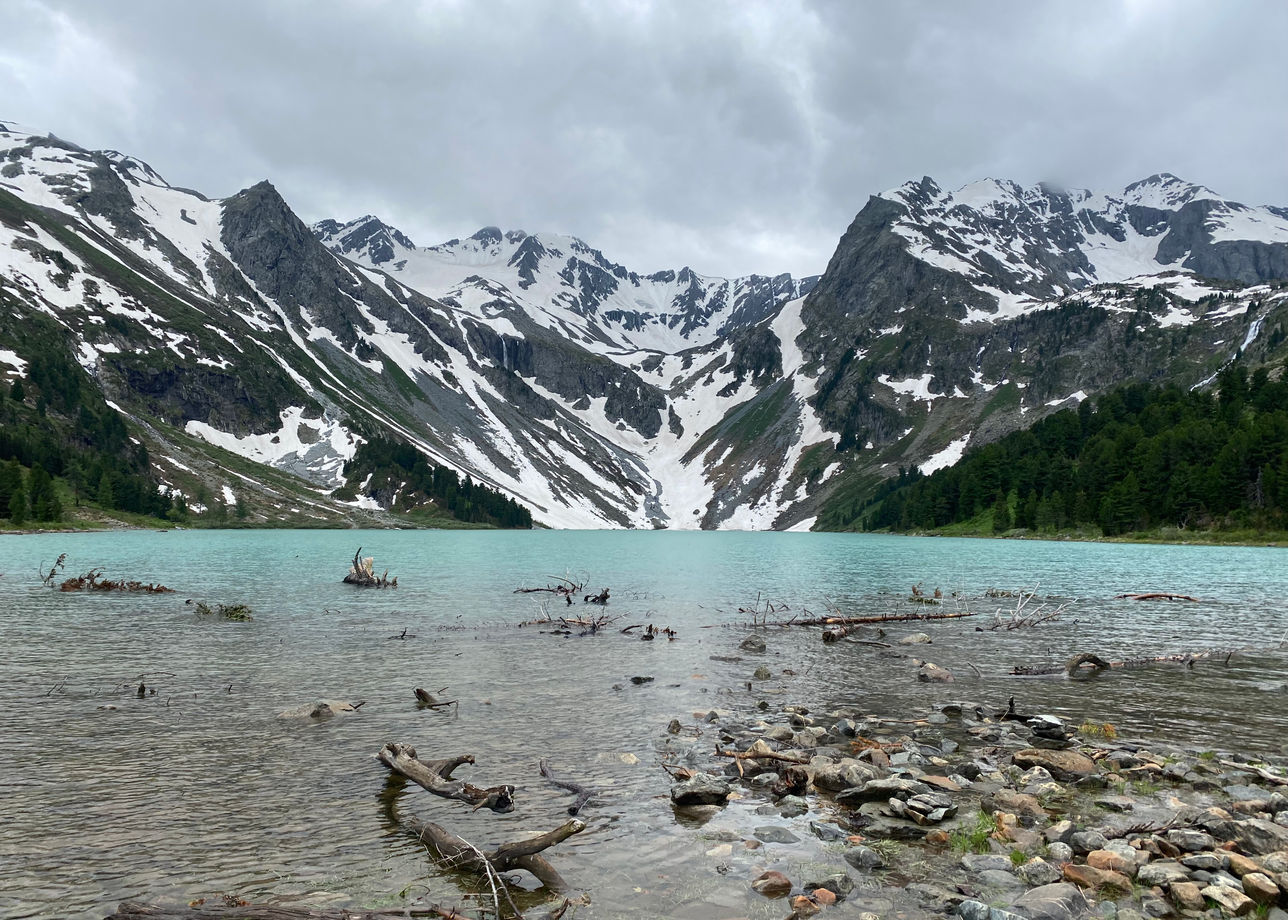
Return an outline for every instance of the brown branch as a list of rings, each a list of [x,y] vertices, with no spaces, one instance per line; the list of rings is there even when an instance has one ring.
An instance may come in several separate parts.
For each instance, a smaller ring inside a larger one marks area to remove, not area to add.
[[[717,746],[714,756],[732,758],[739,762],[739,768],[741,772],[741,760],[768,760],[784,762],[797,765],[807,765],[811,759],[806,755],[777,752],[771,750],[758,742],[746,751],[726,751]]]
[[[1198,598],[1187,595],[1162,592],[1151,592],[1149,593],[1131,593],[1116,595],[1114,599],[1131,599],[1140,601],[1149,600],[1165,600],[1195,602],[1200,602]]]
[[[503,844],[488,854],[440,825],[430,822],[421,823],[413,819],[402,819],[404,823],[412,828],[420,839],[429,846],[438,859],[454,868],[485,875],[504,872],[517,868],[530,872],[550,890],[561,893],[568,891],[569,887],[554,867],[538,853],[585,829],[586,825],[578,819],[571,819],[558,828],[530,839]]]
[[[1019,676],[1049,676],[1066,675],[1072,677],[1078,674],[1116,669],[1133,669],[1151,666],[1172,664],[1192,667],[1194,662],[1211,658],[1216,655],[1225,654],[1227,660],[1237,649],[1226,652],[1208,651],[1159,656],[1149,656],[1112,660],[1107,660],[1092,653],[1082,653],[1071,658],[1064,666],[1048,667],[1014,666],[1010,673]]]
[[[969,611],[945,611],[939,612],[887,614],[851,617],[834,615],[810,618],[795,618],[783,621],[727,624],[718,624],[724,626],[747,627],[751,626],[760,627],[815,626],[840,627],[891,622],[924,621],[972,617],[977,614]],[[709,626],[701,628],[714,628]]]
[[[1238,763],[1224,760],[1219,761],[1220,764],[1239,770],[1253,773],[1263,779],[1276,785],[1281,785],[1288,786],[1288,777],[1281,776],[1273,773],[1265,769],[1249,764]]]
[[[540,774],[555,785],[561,788],[576,794],[576,798],[568,807],[567,811],[569,815],[576,816],[589,800],[595,795],[595,791],[585,786],[575,782],[559,779],[555,777],[546,760],[542,759],[539,764]]]
[[[472,755],[460,755],[456,757],[431,761],[417,759],[415,749],[407,745],[392,742],[385,745],[377,754],[378,759],[392,771],[416,783],[435,795],[464,802],[477,808],[486,807],[497,813],[513,811],[514,786],[510,785],[480,788],[462,780],[450,780],[451,773],[462,764],[475,762]]]

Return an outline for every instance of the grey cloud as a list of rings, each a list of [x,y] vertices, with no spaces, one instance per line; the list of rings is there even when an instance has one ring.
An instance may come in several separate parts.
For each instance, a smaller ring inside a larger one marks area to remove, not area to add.
[[[306,219],[377,213],[426,245],[488,225],[573,233],[640,271],[688,264],[707,274],[822,270],[841,232],[869,195],[928,173],[950,187],[986,175],[1111,189],[1164,169],[1248,201],[1288,204],[1286,64],[1274,45],[1288,30],[1288,8],[1279,3],[867,4],[822,0],[777,3],[495,2],[213,2],[20,0],[0,9],[0,116],[53,131],[90,146],[120,148],[149,161],[172,182],[221,196],[268,177]]]

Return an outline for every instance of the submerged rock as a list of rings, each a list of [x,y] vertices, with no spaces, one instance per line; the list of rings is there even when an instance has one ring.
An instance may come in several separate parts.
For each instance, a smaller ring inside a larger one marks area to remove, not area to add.
[[[355,704],[345,701],[319,699],[310,704],[283,711],[278,714],[278,718],[303,720],[307,719],[318,720],[328,719],[340,714],[353,712],[362,706],[362,702]]]
[[[947,669],[930,662],[926,662],[919,669],[917,673],[917,679],[921,682],[928,682],[945,683],[954,681],[954,677],[951,671]]]
[[[794,886],[790,879],[779,871],[770,870],[763,873],[752,881],[751,886],[754,890],[768,898],[775,899],[785,897],[791,892]]]
[[[724,804],[732,790],[731,786],[724,780],[706,773],[698,773],[689,779],[675,785],[671,790],[671,796],[673,803],[680,806]]]
[[[1083,913],[1088,904],[1087,899],[1075,885],[1065,882],[1036,887],[1021,895],[1013,902],[1012,906],[1030,920],[1070,920]]]

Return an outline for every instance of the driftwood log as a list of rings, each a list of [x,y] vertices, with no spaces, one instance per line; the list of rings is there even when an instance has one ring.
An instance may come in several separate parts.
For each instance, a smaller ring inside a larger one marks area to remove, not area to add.
[[[439,861],[453,868],[486,876],[494,879],[501,873],[519,869],[529,872],[551,891],[564,894],[571,889],[552,864],[539,853],[585,829],[585,823],[574,818],[551,831],[526,839],[502,844],[491,850],[485,851],[439,825],[431,822],[421,822],[411,818],[401,818],[400,823],[414,831],[422,842],[428,845]]]
[[[475,762],[471,754],[432,761],[420,761],[410,746],[390,743],[376,755],[391,771],[382,800],[388,817],[394,824],[410,831],[429,847],[433,856],[445,866],[483,876],[491,887],[494,904],[499,915],[504,899],[512,914],[520,915],[510,899],[503,873],[516,869],[527,871],[552,892],[567,893],[569,886],[541,852],[585,829],[586,824],[573,818],[555,829],[530,838],[505,843],[486,851],[438,824],[397,815],[396,804],[406,778],[435,794],[475,804],[475,809],[486,806],[497,812],[513,810],[513,786],[503,786],[485,790],[449,778],[452,771],[462,764]],[[567,904],[549,916],[562,914]]]
[[[758,770],[769,769],[768,764],[754,762],[759,761],[783,762],[793,765],[804,765],[809,763],[810,757],[803,753],[775,752],[763,739],[759,739],[745,751],[727,751],[716,745],[715,756],[733,758],[740,776],[745,776],[744,762],[752,762],[752,766]]]
[[[234,899],[227,901],[212,899],[210,903],[195,904],[184,906],[161,906],[132,901],[122,902],[106,920],[406,920],[406,912],[375,912],[346,909],[322,909],[292,908],[270,905],[242,904]]]
[[[1151,592],[1147,593],[1129,593],[1116,595],[1114,599],[1153,600],[1167,600],[1174,601],[1199,602],[1198,598],[1192,596],[1180,594],[1161,592]]]
[[[1198,652],[1159,656],[1134,657],[1117,660],[1107,660],[1093,653],[1082,653],[1071,658],[1063,666],[1047,667],[1015,666],[1010,673],[1019,676],[1063,676],[1074,677],[1114,669],[1133,669],[1161,665],[1179,665],[1191,668],[1196,661],[1224,656],[1227,661],[1237,650],[1219,651],[1209,650]]]
[[[543,758],[539,763],[540,774],[554,785],[565,790],[575,793],[575,800],[568,806],[567,813],[572,816],[578,815],[580,811],[596,794],[594,790],[575,782],[558,778],[552,772],[547,761]]]
[[[410,780],[430,792],[441,797],[463,801],[476,809],[486,807],[497,813],[505,813],[513,810],[514,786],[508,785],[480,788],[462,780],[451,780],[451,773],[463,764],[476,762],[471,754],[428,761],[420,760],[411,746],[397,743],[388,743],[377,754],[378,759],[392,771]]]
[[[571,596],[578,594],[584,590],[586,582],[578,583],[566,578],[555,576],[546,576],[561,583],[542,587],[522,587],[515,589],[515,593],[530,593],[547,592],[567,598],[571,604]]]
[[[976,616],[972,611],[946,611],[944,612],[893,614],[887,614],[858,617],[840,617],[830,616],[811,621],[794,621],[764,625],[803,625],[808,626],[821,625],[830,627],[823,632],[823,639],[825,643],[835,642],[849,635],[861,626],[891,622],[934,620],[951,619]]]

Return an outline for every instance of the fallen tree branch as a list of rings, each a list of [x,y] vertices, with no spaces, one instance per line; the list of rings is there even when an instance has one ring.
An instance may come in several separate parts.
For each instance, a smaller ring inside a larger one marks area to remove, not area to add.
[[[1224,654],[1227,661],[1236,650],[1221,651],[1209,650],[1205,651],[1170,655],[1137,657],[1118,660],[1107,660],[1093,653],[1083,653],[1072,657],[1062,666],[1046,667],[1014,666],[1010,673],[1016,676],[1057,676],[1062,675],[1070,677],[1113,669],[1133,669],[1157,665],[1181,665],[1189,668],[1197,661]]]
[[[965,611],[944,611],[942,612],[928,612],[885,614],[866,616],[829,616],[769,622],[719,624],[706,625],[700,628],[731,627],[747,628],[752,627],[825,626],[830,627],[841,627],[892,622],[925,621],[971,617],[975,616],[975,612]]]
[[[406,912],[363,911],[344,909],[291,908],[274,905],[242,904],[238,898],[227,896],[207,903],[200,901],[184,906],[172,907],[153,905],[132,901],[121,902],[116,911],[105,920],[406,920]],[[460,914],[440,912],[439,916],[468,920]]]
[[[451,779],[452,772],[463,764],[475,762],[472,754],[429,761],[418,760],[415,749],[408,745],[390,742],[377,753],[377,758],[392,771],[410,780],[430,792],[441,797],[463,801],[476,809],[486,807],[497,813],[505,813],[513,810],[514,785],[502,785],[484,789],[464,781]]]
[[[572,816],[576,816],[595,794],[594,790],[575,782],[560,779],[555,777],[546,760],[542,759],[539,763],[540,774],[553,784],[558,787],[574,793],[576,796],[572,804],[568,806],[567,813]]]
[[[581,592],[585,589],[585,582],[577,583],[567,578],[556,576],[545,576],[562,583],[558,585],[549,585],[542,587],[522,587],[515,589],[514,593],[530,593],[547,592],[568,598],[570,603],[570,597]]]
[[[807,765],[810,761],[809,755],[777,752],[771,749],[763,739],[755,742],[745,751],[727,751],[716,745],[715,756],[734,759],[740,776],[745,776],[743,761],[772,761],[783,762],[794,765]]]
[[[1222,765],[1243,771],[1250,772],[1273,784],[1278,785],[1288,786],[1288,778],[1271,772],[1268,770],[1250,764],[1240,763],[1224,760],[1217,761]]]
[[[1151,592],[1149,593],[1129,593],[1116,595],[1114,599],[1129,599],[1141,601],[1148,600],[1164,600],[1194,602],[1200,602],[1198,598],[1188,595],[1160,592]]]
[[[454,868],[489,876],[517,869],[528,871],[552,892],[563,893],[571,890],[558,871],[539,853],[585,829],[585,823],[575,818],[552,830],[529,839],[505,843],[487,853],[438,824],[408,819],[399,819],[417,834],[420,840],[428,845],[439,860]]]
[[[160,584],[145,584],[135,580],[127,581],[121,580],[99,579],[103,572],[103,568],[95,568],[81,575],[64,580],[59,587],[59,591],[68,592],[85,590],[105,592],[111,591],[151,593],[174,593],[172,589]]]

